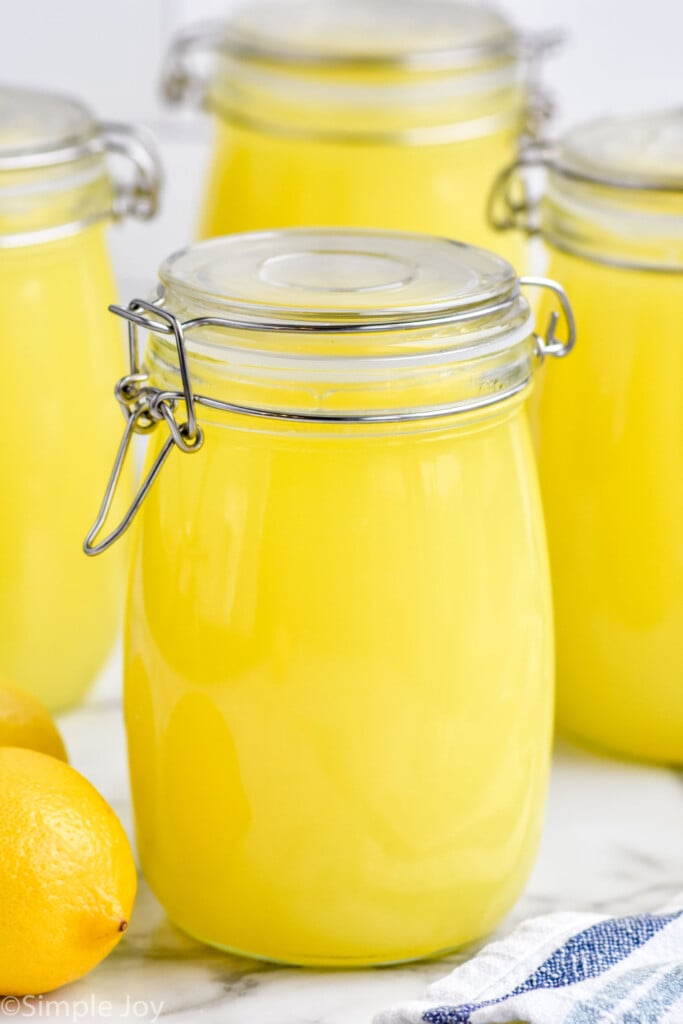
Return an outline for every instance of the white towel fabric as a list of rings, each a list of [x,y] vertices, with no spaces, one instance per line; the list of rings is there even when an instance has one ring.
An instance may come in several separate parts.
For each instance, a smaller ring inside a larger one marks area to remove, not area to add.
[[[507,938],[488,947],[427,989],[424,999],[384,1011],[374,1018],[374,1024],[507,1024],[520,1021],[529,1024],[683,1024],[683,896],[676,903],[678,909],[614,918],[584,913],[557,913],[526,921]]]

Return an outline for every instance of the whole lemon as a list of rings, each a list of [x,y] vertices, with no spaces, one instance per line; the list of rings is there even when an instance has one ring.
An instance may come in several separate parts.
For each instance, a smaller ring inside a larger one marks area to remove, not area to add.
[[[0,994],[18,996],[40,994],[82,977],[113,949],[128,926],[136,890],[136,871],[128,839],[116,815],[88,781],[66,763],[36,751],[3,746],[0,750]]]
[[[27,748],[43,752],[64,761],[68,760],[64,744],[55,724],[47,711],[35,697],[1,679],[0,684],[0,747],[9,746]]]

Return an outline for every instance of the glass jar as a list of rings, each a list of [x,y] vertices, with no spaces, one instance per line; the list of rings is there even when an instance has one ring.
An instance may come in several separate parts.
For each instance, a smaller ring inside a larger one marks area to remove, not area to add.
[[[524,37],[497,13],[486,8],[444,0],[289,0],[285,3],[262,1],[234,13],[228,21],[183,32],[171,47],[163,82],[167,98],[175,103],[187,98],[215,114],[216,139],[200,223],[201,237],[262,228],[335,225],[407,230],[460,238],[480,245],[501,245],[485,222],[486,197],[495,173],[515,158],[519,137],[535,130],[548,112],[536,81],[539,57],[551,42],[551,37]],[[518,264],[524,251],[519,239],[510,239],[507,254]]]
[[[105,227],[112,217],[151,216],[156,204],[158,173],[152,151],[132,130],[120,125],[97,125],[81,103],[58,96],[5,87],[0,89],[0,296],[3,373],[6,384],[2,400],[3,444],[0,453],[0,471],[5,484],[0,545],[0,675],[26,687],[54,710],[78,701],[111,650],[119,624],[123,598],[125,551],[118,551],[109,564],[88,565],[81,552],[83,516],[101,486],[98,474],[102,449],[108,450],[121,426],[109,402],[112,375],[121,372],[124,354],[120,329],[105,308],[115,290],[105,242]],[[107,166],[107,154],[114,153],[119,164],[132,166],[132,173],[117,187]]]
[[[125,645],[125,711],[139,851],[146,877],[174,922],[196,938],[224,949],[279,962],[336,966],[401,961],[445,951],[490,931],[518,895],[532,863],[541,824],[550,748],[553,651],[546,544],[523,401],[541,351],[565,352],[562,342],[533,334],[533,319],[510,264],[486,251],[424,236],[326,229],[244,234],[196,244],[163,263],[156,302],[134,301],[120,314],[150,332],[142,373],[134,353],[131,375],[118,386],[130,418],[104,504],[85,549],[97,554],[116,540],[142,503],[131,571]],[[138,428],[151,431],[146,481],[122,524],[99,541],[129,438]]]
[[[558,720],[564,731],[591,743],[634,758],[683,764],[683,478],[679,470],[683,443],[683,115],[680,111],[602,120],[579,126],[548,150],[529,154],[524,162],[543,164],[547,171],[546,195],[540,210],[540,229],[548,248],[551,271],[570,287],[582,336],[580,349],[562,374],[544,370],[531,406],[547,520],[555,593],[558,670]],[[516,209],[504,221],[524,220],[524,211]]]

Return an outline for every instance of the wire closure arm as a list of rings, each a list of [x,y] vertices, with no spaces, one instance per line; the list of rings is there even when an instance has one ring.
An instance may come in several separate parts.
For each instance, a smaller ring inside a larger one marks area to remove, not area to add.
[[[130,416],[126,424],[123,437],[116,455],[113,469],[107,484],[103,501],[94,524],[86,537],[83,547],[85,554],[92,556],[100,554],[114,544],[129,527],[160,471],[175,443],[173,436],[169,436],[154,464],[146,476],[126,513],[118,525],[107,535],[98,541],[97,539],[107,519],[130,445],[142,411]]]
[[[530,194],[528,175],[531,171],[547,168],[551,162],[552,152],[552,144],[545,142],[531,142],[522,147],[516,159],[499,173],[494,181],[488,196],[486,214],[489,225],[496,231],[520,230],[528,235],[539,234],[537,220],[538,204]]]
[[[554,112],[554,100],[547,93],[542,84],[542,72],[545,59],[564,44],[567,35],[561,30],[544,30],[544,31],[525,34],[521,37],[521,55],[527,97],[524,136],[533,142],[542,139],[545,127]]]
[[[123,124],[111,122],[104,122],[99,125],[105,152],[116,155],[132,167],[132,176],[130,182],[116,182],[113,213],[116,218],[132,216],[142,220],[148,220],[156,214],[159,202],[159,195],[162,184],[162,172],[159,157],[152,138],[140,129]]]
[[[570,353],[576,342],[576,323],[572,308],[564,288],[552,279],[530,276],[524,276],[519,278],[520,287],[535,287],[548,290],[556,297],[560,306],[561,313],[564,319],[567,333],[565,340],[558,338],[556,332],[560,317],[560,312],[552,311],[544,335],[535,334],[539,354],[543,358],[547,356],[562,358]]]
[[[97,517],[83,544],[84,553],[90,556],[99,555],[113,545],[129,527],[173,448],[177,447],[186,454],[197,452],[203,443],[203,433],[196,420],[195,398],[192,391],[182,326],[176,317],[152,303],[135,299],[127,308],[111,306],[110,311],[128,320],[130,373],[119,382],[116,388],[116,397],[124,410],[126,424]],[[163,420],[169,428],[169,434],[154,462],[141,484],[131,504],[120,522],[106,536],[98,540],[108,518],[134,434],[148,433]],[[139,325],[154,332],[175,336],[183,393],[164,392],[146,385],[147,375],[140,372],[137,332]],[[186,420],[179,423],[175,414],[179,400],[185,404]]]
[[[187,103],[200,107],[205,105],[210,79],[210,70],[206,65],[216,58],[221,49],[221,44],[226,28],[220,21],[207,21],[197,25],[193,25],[180,32],[173,40],[162,70],[161,81],[164,98],[170,103],[175,104]]]

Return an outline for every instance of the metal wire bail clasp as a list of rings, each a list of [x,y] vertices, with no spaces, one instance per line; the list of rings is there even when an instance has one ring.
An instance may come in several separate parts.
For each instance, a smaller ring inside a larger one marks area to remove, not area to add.
[[[516,159],[499,173],[494,180],[489,193],[486,212],[488,222],[493,229],[498,231],[519,230],[530,236],[539,233],[538,214],[538,203],[533,195],[533,185],[530,179],[532,172],[544,169],[548,166],[552,152],[551,143],[535,141],[523,145]]]
[[[549,56],[564,44],[567,35],[562,30],[552,29],[529,33],[524,33],[520,40],[521,56],[526,94],[524,136],[528,141],[539,141],[543,139],[545,127],[554,114],[554,101],[547,91],[543,83],[544,62]]]
[[[162,181],[161,163],[151,136],[140,129],[125,124],[115,123],[104,123],[99,126],[102,143],[106,152],[122,158],[132,166],[132,174],[124,181],[116,181],[113,208],[113,214],[118,219],[130,216],[144,220],[151,219],[157,212]]]
[[[544,335],[535,334],[538,352],[541,357],[551,356],[557,358],[562,358],[568,355],[574,347],[576,340],[576,326],[574,314],[568,297],[563,287],[554,280],[542,277],[528,276],[519,277],[519,283],[521,287],[536,287],[548,290],[554,295],[560,305],[560,312],[555,310],[550,315]],[[561,314],[564,318],[566,329],[566,338],[563,340],[557,336],[556,330]]]
[[[113,305],[108,309],[128,322],[130,373],[119,381],[115,390],[116,397],[124,410],[126,424],[97,517],[83,544],[85,554],[93,556],[104,552],[128,529],[173,448],[177,447],[185,453],[195,453],[203,444],[203,433],[196,419],[195,400],[191,385],[182,325],[172,314],[156,305],[136,298],[125,308]],[[108,517],[134,434],[150,433],[162,420],[169,428],[169,436],[143,480],[125,515],[109,534],[97,541]],[[139,327],[161,334],[174,336],[182,384],[182,392],[166,392],[147,384],[147,375],[140,370],[137,332]],[[186,420],[178,423],[176,412],[179,400],[185,405]]]
[[[199,25],[190,26],[176,35],[172,42],[162,70],[161,79],[161,87],[164,98],[171,104],[189,103],[196,106],[203,106],[206,98],[210,76],[205,66],[208,58],[215,57],[220,48],[220,40],[224,32],[224,26],[217,22],[206,22]]]

